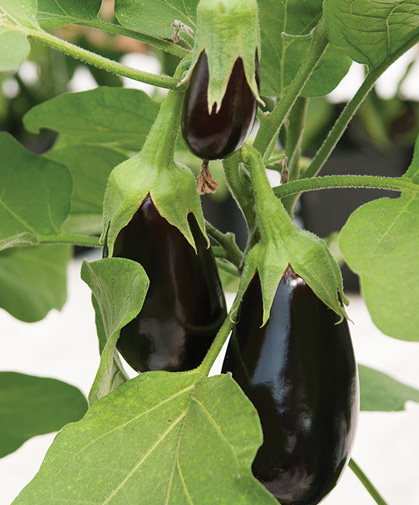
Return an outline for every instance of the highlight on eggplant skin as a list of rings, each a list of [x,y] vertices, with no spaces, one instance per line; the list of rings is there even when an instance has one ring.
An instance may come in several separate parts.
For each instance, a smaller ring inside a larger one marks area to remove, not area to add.
[[[120,231],[114,245],[114,256],[126,258],[139,262],[145,270],[150,280],[150,286],[142,309],[136,317],[122,329],[116,347],[128,364],[138,372],[155,370],[176,371],[186,371],[199,366],[205,356],[226,316],[226,306],[215,260],[212,250],[207,248],[207,243],[192,213],[188,218],[197,249],[197,254],[180,231],[161,216],[151,199],[146,198],[127,226]]]
[[[215,112],[217,105],[213,105],[210,115],[208,111],[207,95],[209,79],[208,62],[205,50],[200,55],[191,75],[185,95],[183,107],[181,128],[183,137],[188,148],[198,157],[210,160],[223,159],[241,147],[248,138],[254,123],[257,107],[257,101],[247,82],[244,70],[243,61],[240,57],[236,60],[218,113]],[[257,55],[255,59],[256,71],[256,79],[259,88],[259,68]]]
[[[237,322],[228,347],[222,372],[230,372],[257,409],[264,434],[264,441],[257,454],[252,467],[253,475],[284,505],[316,505],[334,488],[349,460],[355,434],[359,408],[359,401],[357,368],[347,321],[336,324],[338,316],[319,299],[301,277],[288,268],[279,284],[267,324],[261,328],[262,316],[262,297],[259,276],[254,277],[244,295]]]

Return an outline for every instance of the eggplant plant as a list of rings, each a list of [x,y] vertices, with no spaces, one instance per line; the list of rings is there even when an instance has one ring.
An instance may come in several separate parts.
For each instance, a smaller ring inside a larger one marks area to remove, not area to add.
[[[74,245],[102,250],[102,260],[82,263],[81,278],[91,288],[101,360],[87,400],[78,389],[59,380],[0,371],[0,457],[7,456],[35,435],[59,431],[36,475],[13,501],[13,505],[80,503],[154,505],[184,504],[195,505],[316,505],[334,489],[348,465],[378,505],[388,503],[351,456],[359,410],[402,411],[407,400],[419,401],[419,392],[355,362],[340,267],[343,261],[359,276],[363,298],[376,327],[391,338],[418,343],[419,314],[413,301],[419,299],[419,136],[412,162],[401,177],[359,175],[321,176],[321,170],[380,75],[419,41],[419,4],[406,0],[322,0],[295,2],[280,0],[90,0],[0,0],[0,81],[14,79],[29,108],[22,117],[27,134],[12,136],[3,117],[7,98],[0,96],[0,286],[0,307],[21,321],[38,322],[54,309],[62,309],[66,299],[66,270]],[[310,191],[374,188],[398,193],[365,204],[349,215],[333,254],[325,240],[295,225],[294,214],[301,194]],[[46,54],[62,54],[68,70],[73,59],[83,62],[100,85],[91,91],[62,93],[63,85],[47,101],[31,91],[19,74],[20,64]],[[303,152],[306,112],[310,101],[335,89],[354,61],[365,65],[365,80],[343,110],[315,153]],[[199,195],[217,190],[211,175],[212,160],[222,160],[224,182],[247,223],[247,244],[242,251],[232,232],[219,231],[204,216]],[[157,56],[165,63],[161,76],[124,65],[109,47],[121,41]],[[19,142],[46,130],[54,142],[45,152],[36,155]],[[67,41],[67,24],[88,35],[101,32],[97,48]],[[140,90],[121,87],[122,76],[155,86],[153,98]],[[211,377],[210,370],[231,333],[222,373]],[[236,296],[227,314],[223,288],[233,277]],[[280,172],[281,184],[272,188],[266,169]],[[120,355],[139,373],[130,379]]]

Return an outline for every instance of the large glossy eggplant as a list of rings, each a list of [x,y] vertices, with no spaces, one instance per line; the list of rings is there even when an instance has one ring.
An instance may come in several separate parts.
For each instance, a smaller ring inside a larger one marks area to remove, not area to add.
[[[242,146],[250,134],[256,115],[257,101],[247,82],[244,70],[243,61],[240,57],[235,62],[220,109],[217,113],[215,103],[212,108],[211,115],[208,111],[207,95],[209,79],[208,63],[205,50],[200,55],[191,75],[184,99],[182,118],[182,132],[184,140],[191,151],[197,156],[203,159],[213,160],[224,158]],[[259,72],[258,61],[256,56],[256,78],[259,86]]]
[[[262,425],[264,440],[253,463],[252,472],[283,505],[316,505],[335,486],[349,459],[358,417],[358,385],[357,370],[347,321],[337,324],[338,316],[321,301],[304,281],[289,268],[284,274],[278,287],[267,324],[261,328],[262,318],[262,298],[259,276],[254,277],[244,295],[237,323],[227,350],[223,372],[230,372],[257,409]]]
[[[189,222],[197,249],[197,255],[180,231],[160,215],[151,199],[146,198],[127,226],[120,231],[114,246],[114,256],[126,258],[139,262],[145,270],[150,280],[150,286],[142,309],[138,316],[123,328],[117,343],[117,348],[127,362],[138,372],[154,370],[183,371],[197,367],[202,361],[226,315],[225,302],[215,260],[211,249],[207,249],[206,241],[194,217],[190,213]]]

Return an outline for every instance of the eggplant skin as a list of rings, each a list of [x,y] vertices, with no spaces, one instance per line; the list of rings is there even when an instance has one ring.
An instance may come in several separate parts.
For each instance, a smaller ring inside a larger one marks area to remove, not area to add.
[[[228,347],[222,372],[230,372],[257,409],[264,434],[264,441],[257,454],[252,467],[253,475],[284,505],[316,505],[332,490],[349,460],[356,429],[359,407],[359,401],[357,368],[347,321],[336,324],[339,317],[317,297],[303,279],[288,268],[279,284],[267,324],[262,329],[262,297],[259,276],[254,277],[244,295],[237,322]]]
[[[200,55],[191,75],[184,99],[181,125],[183,137],[187,146],[194,154],[202,159],[212,160],[224,158],[241,147],[247,139],[251,131],[256,116],[257,102],[247,82],[244,70],[243,61],[240,57],[236,60],[218,113],[215,112],[215,103],[212,108],[211,115],[208,111],[207,95],[209,79],[208,62],[205,50]],[[259,71],[258,60],[256,55],[256,77],[259,86]]]
[[[211,249],[207,249],[207,243],[192,213],[188,218],[197,249],[197,255],[180,231],[160,215],[151,199],[147,197],[126,227],[121,230],[114,245],[114,256],[134,260],[142,265],[150,280],[150,286],[140,313],[122,329],[116,347],[128,364],[138,372],[155,370],[176,371],[185,371],[198,367],[206,354],[226,316],[226,305],[214,256]]]

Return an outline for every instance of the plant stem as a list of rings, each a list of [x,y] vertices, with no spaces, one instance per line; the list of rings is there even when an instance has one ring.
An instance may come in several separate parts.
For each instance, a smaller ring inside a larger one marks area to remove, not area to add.
[[[26,28],[20,28],[26,35],[41,43],[65,53],[83,62],[112,73],[116,74],[159,87],[171,89],[176,88],[179,81],[173,77],[156,75],[145,71],[137,70],[84,49],[64,40],[58,38],[44,31],[35,30]]]
[[[99,240],[99,237],[92,236],[76,235],[63,232],[57,235],[47,236],[39,236],[39,243],[45,245],[50,245],[67,244],[83,246],[94,247],[103,247]]]
[[[356,463],[353,459],[350,459],[349,466],[361,482],[365,488],[378,505],[387,505],[386,501],[383,498],[378,491],[370,481],[368,478]]]
[[[205,225],[207,233],[220,245],[225,252],[225,256],[222,257],[227,260],[239,269],[243,256],[243,253],[237,245],[235,241],[235,237],[233,233],[230,232],[225,234],[213,226],[212,224],[205,220]]]
[[[219,269],[224,271],[229,274],[233,276],[238,277],[238,272],[237,268],[226,262],[225,262],[222,258],[217,261],[217,265]],[[215,255],[217,258],[218,259],[217,255]]]
[[[126,27],[112,23],[106,22],[99,19],[92,19],[88,20],[79,19],[74,20],[74,24],[102,30],[114,35],[122,35],[143,42],[148,45],[158,48],[164,51],[179,57],[182,58],[191,52],[187,50],[187,49],[168,41],[126,28]]]
[[[349,101],[327,136],[322,145],[319,149],[307,170],[302,175],[303,178],[310,178],[314,177],[318,174],[330,155],[346,128],[348,124],[367,95],[379,77],[386,71],[389,66],[393,63],[409,49],[419,42],[419,34],[406,43],[381,64],[369,73],[353,98]]]
[[[308,102],[308,98],[299,97],[296,101],[289,114],[289,125],[287,126],[286,147],[287,166],[289,177],[289,181],[297,180],[300,176],[300,169],[301,147],[304,131]],[[293,217],[297,198],[294,196],[283,200],[283,205],[291,217]]]
[[[270,185],[262,159],[258,151],[253,147],[245,145],[242,149],[243,162],[247,164],[249,168],[255,200],[255,204],[257,223],[261,238],[268,241],[275,240],[273,236],[287,232],[294,228],[292,221],[281,201],[276,198],[273,189]]]
[[[311,45],[308,53],[303,63],[294,79],[286,89],[278,104],[271,114],[265,116],[261,124],[253,146],[259,151],[264,160],[270,153],[271,147],[275,142],[284,121],[298,97],[301,93],[305,85],[324,53],[328,45],[327,31],[325,21],[321,19],[314,31]]]
[[[236,201],[244,216],[249,230],[253,228],[255,218],[254,209],[254,199],[250,180],[240,166],[241,158],[240,150],[227,158],[228,159],[223,160],[224,173],[227,185],[232,195]]]
[[[226,317],[211,346],[199,368],[199,378],[207,377],[209,373],[225,342],[227,339],[233,327],[234,322],[234,318],[238,309],[234,309],[232,308]],[[235,303],[233,303],[233,307],[235,307]]]
[[[415,184],[405,177],[393,178],[376,176],[348,175],[342,176],[336,175],[334,176],[315,177],[308,179],[304,178],[273,188],[275,195],[279,198],[283,198],[295,194],[307,191],[311,191],[325,189],[352,188],[363,188],[386,189],[396,191],[408,191],[419,192],[419,185]]]

